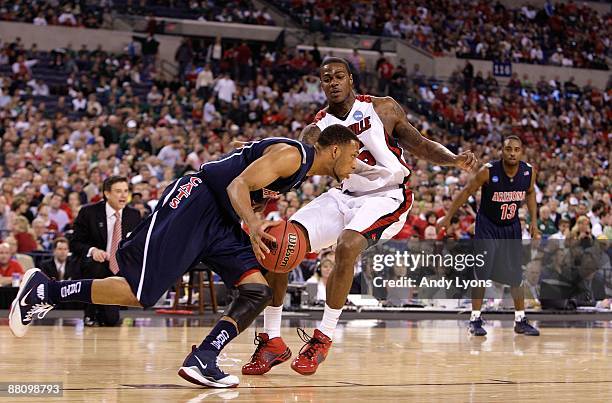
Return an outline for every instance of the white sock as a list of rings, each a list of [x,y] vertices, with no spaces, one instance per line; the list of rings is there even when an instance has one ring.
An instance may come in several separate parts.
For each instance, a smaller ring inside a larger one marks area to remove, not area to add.
[[[342,312],[342,308],[338,309],[334,309],[330,308],[326,303],[325,305],[323,317],[318,329],[320,331],[331,339],[333,339],[334,332],[336,328],[339,318]]]
[[[520,321],[525,317],[525,313],[524,310],[518,311],[519,310],[515,311],[515,321]]]
[[[282,313],[283,305],[276,307],[269,305],[264,310],[264,332],[268,334],[270,340],[271,339],[276,337],[280,337],[281,321],[282,317]]]
[[[471,314],[470,321],[473,321],[481,317],[481,311],[479,310],[473,310]]]

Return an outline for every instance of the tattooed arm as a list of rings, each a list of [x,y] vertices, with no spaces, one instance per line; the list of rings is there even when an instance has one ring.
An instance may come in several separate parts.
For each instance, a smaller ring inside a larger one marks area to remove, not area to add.
[[[454,166],[469,171],[476,167],[478,163],[477,159],[471,151],[466,151],[458,155],[454,154],[443,145],[437,142],[428,139],[422,136],[420,132],[409,122],[403,109],[392,97],[376,98],[375,105],[380,116],[393,130],[404,148],[416,156],[436,165],[449,166]]]

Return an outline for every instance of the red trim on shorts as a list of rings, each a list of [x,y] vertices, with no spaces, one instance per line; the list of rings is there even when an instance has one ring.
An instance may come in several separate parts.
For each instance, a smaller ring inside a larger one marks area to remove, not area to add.
[[[401,215],[407,212],[411,208],[413,201],[413,196],[411,190],[405,182],[404,184],[404,200],[396,210],[392,212],[381,217],[377,220],[368,228],[360,232],[363,235],[367,238],[367,234],[372,232],[379,231],[383,228],[385,229],[391,225],[399,221]]]
[[[234,283],[234,286],[237,286],[243,279],[252,274],[256,272],[260,272],[260,269],[258,268],[253,268],[251,269],[250,269],[241,275],[239,279]]]

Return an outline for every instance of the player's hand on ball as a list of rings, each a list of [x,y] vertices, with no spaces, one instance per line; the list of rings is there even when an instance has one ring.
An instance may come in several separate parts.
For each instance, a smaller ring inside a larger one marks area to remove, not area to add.
[[[478,164],[478,160],[473,152],[468,150],[461,153],[457,156],[456,162],[456,166],[461,169],[468,171],[472,171],[476,168]]]
[[[257,259],[263,262],[266,253],[270,253],[270,250],[264,241],[264,239],[272,243],[276,243],[276,238],[265,232],[267,228],[281,224],[284,221],[270,221],[258,219],[258,220],[248,226],[249,228],[249,234],[253,249]]]

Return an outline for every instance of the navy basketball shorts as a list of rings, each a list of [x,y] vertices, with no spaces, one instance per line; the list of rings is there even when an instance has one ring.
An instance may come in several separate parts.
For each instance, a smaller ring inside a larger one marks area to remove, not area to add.
[[[260,265],[255,256],[248,236],[242,229],[238,223],[222,210],[200,173],[182,177],[167,187],[153,213],[148,217],[125,239],[121,243],[117,253],[117,259],[121,275],[127,280],[134,294],[144,307],[149,307],[155,304],[167,289],[191,267],[201,261],[208,264],[217,272],[228,287],[233,288],[241,279],[251,271],[260,270]]]
[[[484,266],[474,268],[474,278],[478,280],[491,280],[512,286],[519,286],[522,281],[522,258],[523,254],[522,235],[520,221],[504,226],[497,225],[482,214],[478,214],[476,219],[475,232],[475,251],[484,255]]]

